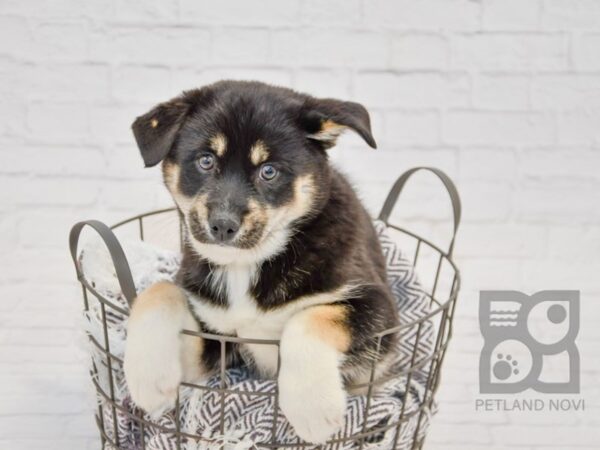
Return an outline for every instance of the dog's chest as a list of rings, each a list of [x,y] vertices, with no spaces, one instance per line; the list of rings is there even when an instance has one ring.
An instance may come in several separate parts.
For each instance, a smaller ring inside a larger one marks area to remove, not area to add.
[[[222,289],[228,299],[228,307],[221,310],[220,317],[215,317],[210,321],[210,325],[222,333],[231,334],[244,338],[275,340],[280,339],[285,323],[293,313],[285,308],[272,311],[265,311],[260,309],[256,300],[251,294],[251,290],[256,274],[254,266],[240,265],[230,265],[225,268],[217,269],[213,277],[213,289]],[[265,373],[275,373],[277,366],[277,347],[273,345],[253,344],[244,344],[243,348],[250,353],[258,369]]]

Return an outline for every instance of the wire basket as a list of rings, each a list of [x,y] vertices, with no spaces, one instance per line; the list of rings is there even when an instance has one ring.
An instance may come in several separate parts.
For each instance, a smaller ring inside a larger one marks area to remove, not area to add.
[[[379,342],[386,335],[397,333],[401,337],[410,333],[415,336],[409,366],[383,378],[375,376],[378,364],[373,361],[368,382],[360,385],[366,389],[365,422],[361,432],[335,438],[320,446],[307,443],[289,444],[277,442],[275,431],[279,413],[277,389],[261,394],[273,397],[273,431],[271,440],[254,444],[251,448],[262,449],[292,448],[297,449],[314,449],[347,448],[349,444],[360,450],[375,436],[394,428],[393,444],[388,448],[422,449],[426,435],[421,429],[425,411],[435,408],[435,395],[440,382],[441,368],[452,333],[452,323],[460,282],[459,272],[452,259],[453,248],[461,214],[461,204],[457,190],[448,176],[436,168],[418,167],[409,170],[399,177],[388,194],[378,218],[391,230],[414,248],[412,264],[420,273],[429,266],[432,280],[422,293],[428,299],[430,310],[425,316],[377,334],[372,338]],[[129,224],[136,226],[139,239],[145,239],[145,223],[147,218],[173,212],[173,207],[136,216],[109,227],[98,221],[90,220],[74,224],[69,237],[70,250],[82,290],[85,312],[89,310],[91,302],[98,301],[102,325],[102,338],[88,335],[91,345],[103,355],[102,368],[92,361],[90,374],[100,402],[95,416],[103,448],[117,449],[132,448],[122,443],[129,441],[128,432],[117,427],[117,415],[125,415],[142,429],[141,448],[145,450],[144,431],[151,428],[174,435],[177,450],[189,448],[185,442],[195,442],[214,445],[204,448],[229,448],[223,443],[182,431],[179,421],[175,420],[174,426],[166,426],[130,409],[116,398],[115,391],[114,369],[122,366],[123,360],[112,351],[108,334],[107,319],[111,314],[129,315],[127,309],[115,304],[101,294],[84,276],[78,257],[77,247],[82,229],[87,225],[99,234],[108,249],[122,293],[130,306],[137,294],[129,265],[119,241],[112,231]],[[428,240],[389,222],[389,218],[400,194],[411,175],[420,170],[432,172],[441,180],[450,196],[453,212],[453,233],[447,250],[443,250]],[[366,429],[366,424],[372,397],[378,385],[393,377],[407,381],[404,392],[408,392],[413,374],[422,367],[427,367],[424,393],[418,407],[410,412],[405,411],[404,404],[397,420]],[[197,389],[215,392],[224,399],[226,395],[244,395],[229,389],[224,382],[227,345],[231,343],[247,343],[279,347],[279,341],[231,337],[184,330],[184,334],[218,342],[221,350],[220,386],[210,386],[182,383],[179,389]],[[416,355],[424,324],[433,324],[433,349],[428,357],[417,361]],[[416,427],[409,437],[409,442],[398,440],[403,428],[409,420],[416,421]],[[97,381],[99,370],[108,370],[108,386]],[[224,407],[219,411],[221,432],[224,426]],[[174,417],[179,418],[180,401],[178,395]]]

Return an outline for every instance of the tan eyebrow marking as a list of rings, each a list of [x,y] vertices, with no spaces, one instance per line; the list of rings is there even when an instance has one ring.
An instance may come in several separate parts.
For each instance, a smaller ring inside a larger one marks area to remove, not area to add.
[[[218,155],[216,156],[222,157],[225,153],[227,149],[227,139],[222,133],[218,133],[210,139],[209,145],[212,150]]]
[[[156,118],[152,118],[150,123],[152,128],[156,128],[157,127],[159,122],[158,121]]]
[[[250,150],[250,158],[252,163],[256,166],[266,161],[269,157],[269,153],[267,148],[265,144],[262,140],[257,140]]]

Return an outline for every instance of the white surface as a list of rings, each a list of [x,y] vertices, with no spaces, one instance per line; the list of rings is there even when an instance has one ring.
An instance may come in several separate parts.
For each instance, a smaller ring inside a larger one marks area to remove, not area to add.
[[[441,407],[428,440],[428,449],[593,449],[600,443],[600,334],[598,330],[600,282],[600,2],[593,0],[404,0],[270,1],[262,2],[185,0],[137,1],[132,0],[33,2],[3,0],[0,9],[0,201],[0,449],[75,449],[98,448],[88,384],[76,330],[81,301],[66,247],[67,230],[76,220],[93,217],[109,222],[170,203],[156,169],[143,170],[129,127],[135,116],[184,89],[224,77],[253,78],[291,86],[318,95],[348,98],[363,102],[370,109],[379,150],[373,152],[353,136],[344,137],[332,157],[351,176],[371,210],[376,211],[395,176],[413,165],[435,165],[455,178],[464,201],[463,225],[456,248],[464,279],[452,345],[446,361],[440,395]],[[582,324],[578,340],[582,364],[582,396],[586,401],[586,413],[476,413],[478,354],[482,344],[476,319],[479,289],[519,289],[529,292],[554,288],[582,289]],[[442,241],[448,234],[449,209],[439,184],[424,178],[407,189],[401,221]]]

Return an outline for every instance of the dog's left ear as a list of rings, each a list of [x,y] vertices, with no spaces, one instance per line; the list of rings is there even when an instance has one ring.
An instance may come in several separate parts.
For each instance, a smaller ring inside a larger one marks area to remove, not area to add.
[[[154,166],[160,162],[167,156],[184,121],[189,109],[189,104],[181,97],[156,105],[152,110],[137,118],[132,125],[132,129],[142,157],[146,167],[150,167]]]
[[[300,120],[302,128],[307,131],[307,138],[317,141],[326,149],[335,145],[337,138],[348,128],[353,130],[358,133],[369,146],[376,149],[376,143],[372,135],[369,115],[365,107],[358,103],[331,99],[322,99],[310,98],[305,101],[303,106]]]

